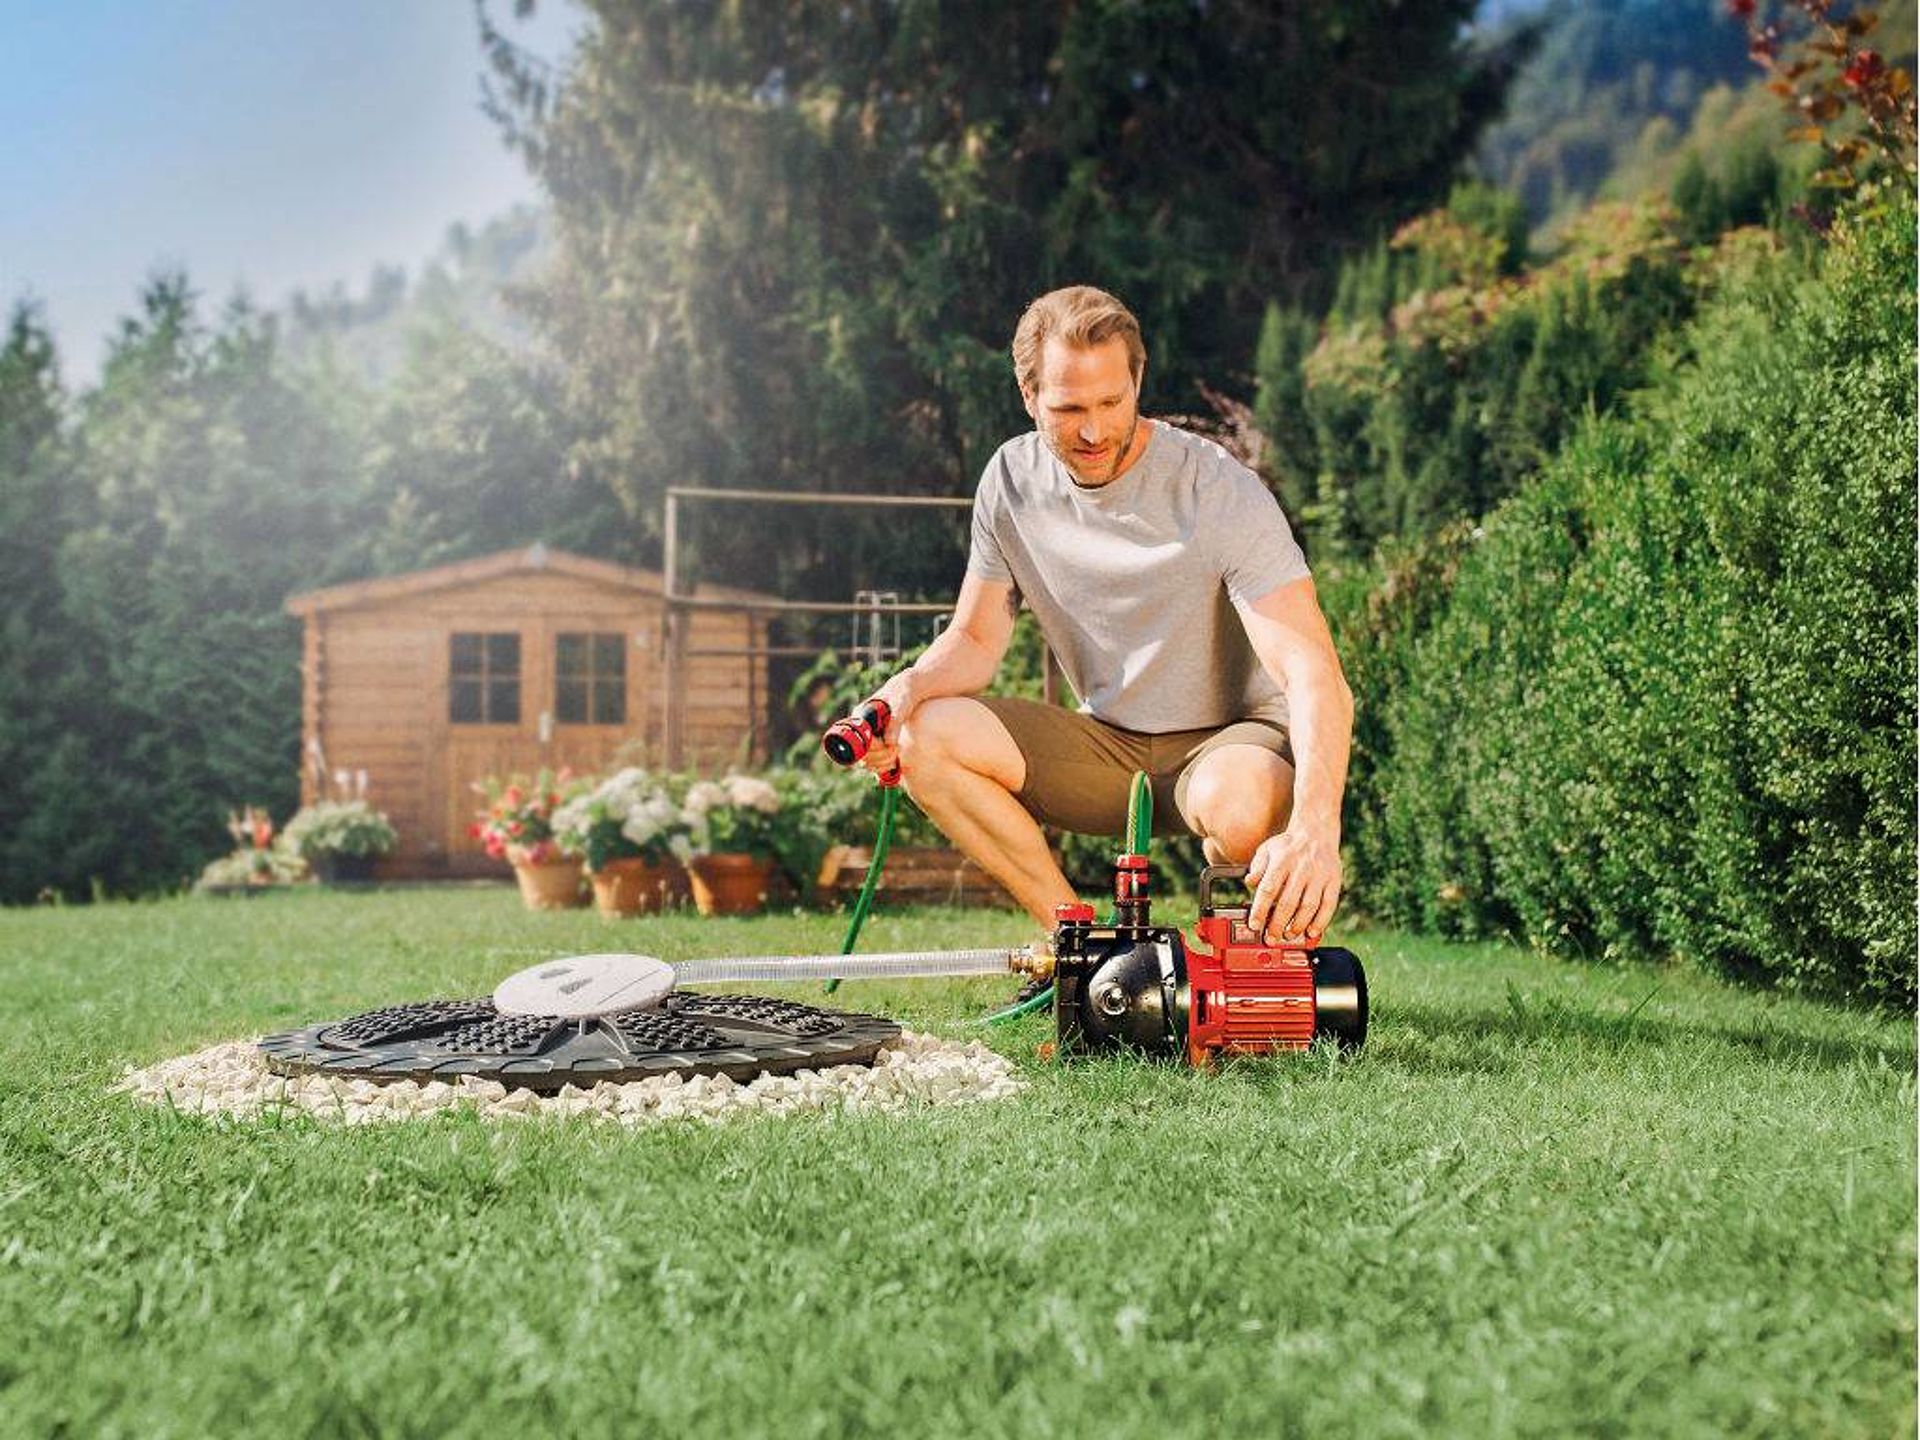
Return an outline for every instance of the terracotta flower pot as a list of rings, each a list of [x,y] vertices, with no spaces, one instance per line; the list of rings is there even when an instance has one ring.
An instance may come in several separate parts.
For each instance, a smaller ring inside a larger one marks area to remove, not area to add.
[[[674,866],[670,864],[655,865],[642,858],[626,857],[609,861],[591,874],[595,906],[599,913],[610,918],[624,918],[661,911],[672,895]]]
[[[757,913],[764,905],[773,868],[771,860],[747,854],[715,854],[695,857],[688,866],[695,903],[701,915],[733,915]]]
[[[536,910],[565,909],[584,905],[586,900],[582,863],[577,859],[564,859],[540,864],[514,862],[514,871],[523,901],[528,908]]]

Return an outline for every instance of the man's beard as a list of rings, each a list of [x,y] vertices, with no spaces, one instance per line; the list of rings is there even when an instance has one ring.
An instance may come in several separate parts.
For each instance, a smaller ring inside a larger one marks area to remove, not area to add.
[[[1132,450],[1139,426],[1139,414],[1136,408],[1122,432],[1121,438],[1111,442],[1112,453],[1096,472],[1087,472],[1076,459],[1071,446],[1062,446],[1045,426],[1036,426],[1044,445],[1059,460],[1076,482],[1084,486],[1097,488],[1111,482],[1117,475],[1120,467]]]

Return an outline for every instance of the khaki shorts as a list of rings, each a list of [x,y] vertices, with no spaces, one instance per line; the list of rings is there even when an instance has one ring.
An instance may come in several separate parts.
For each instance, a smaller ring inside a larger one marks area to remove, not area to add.
[[[1016,798],[1039,822],[1076,833],[1124,838],[1128,797],[1134,772],[1144,770],[1151,776],[1154,835],[1192,835],[1183,817],[1188,783],[1201,758],[1224,745],[1245,744],[1268,750],[1292,765],[1293,756],[1285,727],[1266,720],[1242,720],[1217,728],[1153,734],[1124,730],[1073,710],[1020,698],[975,696],[1003,724],[1026,760],[1026,780]]]

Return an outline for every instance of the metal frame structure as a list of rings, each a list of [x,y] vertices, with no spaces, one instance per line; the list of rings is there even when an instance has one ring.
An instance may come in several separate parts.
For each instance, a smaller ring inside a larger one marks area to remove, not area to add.
[[[965,509],[973,505],[970,498],[875,495],[844,493],[802,493],[689,486],[666,489],[663,543],[665,624],[663,631],[664,748],[667,767],[678,770],[685,764],[685,728],[686,662],[697,655],[747,656],[753,661],[774,656],[810,656],[819,652],[812,646],[761,646],[756,630],[748,646],[708,646],[695,651],[687,645],[689,619],[695,610],[710,609],[766,614],[865,614],[872,606],[857,602],[753,601],[697,597],[683,592],[679,555],[680,502],[707,501],[836,507],[860,506]],[[907,602],[891,608],[897,614],[938,615],[952,613],[953,603]]]

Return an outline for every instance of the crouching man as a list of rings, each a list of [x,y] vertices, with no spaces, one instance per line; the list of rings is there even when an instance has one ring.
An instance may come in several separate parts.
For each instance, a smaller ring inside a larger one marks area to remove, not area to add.
[[[1211,441],[1138,414],[1146,354],[1137,320],[1113,295],[1082,285],[1038,298],[1019,321],[1012,347],[1016,381],[1035,430],[1005,443],[984,470],[974,501],[970,558],[952,622],[920,658],[878,690],[895,720],[864,762],[878,772],[900,763],[909,793],[957,846],[998,879],[1042,926],[1051,929],[1055,905],[1076,898],[1045,843],[1040,824],[1120,839],[1133,772],[1151,775],[1156,833],[1199,835],[1210,861],[1248,864],[1252,923],[1271,942],[1313,940],[1324,932],[1341,898],[1340,824],[1353,706],[1304,557],[1277,504],[1255,475]],[[1022,601],[1031,609],[1082,706],[1078,713],[1026,700],[981,695],[1001,663]]]

